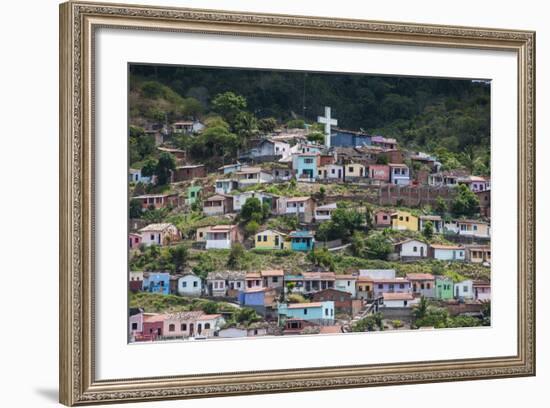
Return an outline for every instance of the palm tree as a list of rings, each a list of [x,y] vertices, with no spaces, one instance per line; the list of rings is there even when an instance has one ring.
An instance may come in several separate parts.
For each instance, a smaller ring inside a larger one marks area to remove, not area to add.
[[[422,296],[419,303],[413,312],[415,319],[421,319],[425,317],[427,315],[428,311],[428,303],[427,299],[423,296]]]

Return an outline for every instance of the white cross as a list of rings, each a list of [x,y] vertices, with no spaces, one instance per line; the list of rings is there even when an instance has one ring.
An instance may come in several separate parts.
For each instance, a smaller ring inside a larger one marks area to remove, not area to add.
[[[331,118],[331,108],[326,106],[325,107],[325,115],[323,118],[322,116],[318,116],[317,122],[325,124],[325,145],[330,148],[331,142],[331,126],[337,126],[337,120]]]

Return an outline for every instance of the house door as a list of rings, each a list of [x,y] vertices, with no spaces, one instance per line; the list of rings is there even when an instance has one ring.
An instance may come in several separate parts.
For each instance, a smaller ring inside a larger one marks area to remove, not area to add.
[[[191,323],[189,325],[189,335],[192,336],[193,336],[194,332],[194,325],[195,324]]]
[[[327,170],[324,170],[324,177],[326,180],[327,176]]]
[[[197,331],[199,335],[201,334],[202,330],[202,324],[200,323],[198,323],[197,327]]]
[[[417,290],[417,285],[415,284],[413,284],[413,292],[416,292]]]
[[[423,257],[424,257],[424,247],[421,246],[420,249],[420,256]]]
[[[341,178],[342,176],[342,171],[340,168],[338,171],[338,178]]]

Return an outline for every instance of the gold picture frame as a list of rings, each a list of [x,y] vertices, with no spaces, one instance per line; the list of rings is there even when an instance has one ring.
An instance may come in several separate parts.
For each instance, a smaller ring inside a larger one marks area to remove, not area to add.
[[[403,384],[525,376],[535,375],[535,32],[524,31],[280,15],[256,14],[236,12],[80,2],[67,2],[60,6],[60,347],[60,401],[66,405],[190,398]],[[94,374],[94,246],[93,242],[94,184],[94,135],[93,64],[94,32],[98,27],[183,32],[192,32],[284,38],[319,39],[337,41],[375,42],[381,44],[418,45],[512,51],[517,54],[518,74],[518,232],[518,347],[516,355],[503,357],[357,366],[352,366],[153,378],[135,378],[97,381]]]

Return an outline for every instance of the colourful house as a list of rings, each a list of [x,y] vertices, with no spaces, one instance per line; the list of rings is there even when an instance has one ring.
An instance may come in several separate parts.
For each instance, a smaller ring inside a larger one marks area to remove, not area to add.
[[[304,181],[314,181],[318,174],[317,163],[319,154],[314,152],[312,153],[301,153],[293,156],[293,168],[296,174],[296,179]]]
[[[435,289],[434,291],[435,283],[435,278],[432,274],[426,273],[410,273],[405,276],[411,282],[412,290],[413,294],[426,297],[431,298],[435,297]]]
[[[186,204],[191,205],[193,205],[199,199],[202,188],[201,186],[189,186],[187,189],[187,197]]]
[[[197,241],[201,242],[201,240],[206,242],[205,249],[231,249],[232,244],[238,242],[242,242],[242,235],[237,225],[215,225],[217,226],[212,226],[205,230],[201,231],[203,233],[204,239],[197,237]]]
[[[490,301],[491,299],[491,285],[489,281],[474,281],[473,284],[474,299],[476,300],[485,301]]]
[[[400,185],[410,185],[410,179],[409,168],[405,164],[393,163],[389,163],[390,171],[390,180],[391,184]]]
[[[465,261],[465,248],[461,246],[457,245],[447,245],[431,244],[429,248],[429,256],[433,258],[438,260],[451,261]]]
[[[169,244],[180,240],[181,236],[179,231],[175,225],[168,223],[157,223],[155,224],[150,224],[143,228],[139,230],[142,239],[142,243],[147,246],[156,245],[160,246]]]
[[[315,208],[315,203],[313,199],[309,196],[303,196],[301,197],[279,197],[276,204],[277,208],[276,213],[280,215],[290,215],[297,216],[301,222],[309,223],[313,220]]]
[[[375,296],[380,296],[384,293],[411,293],[411,284],[409,280],[404,278],[373,278],[373,290]]]
[[[255,249],[268,250],[286,249],[290,249],[290,241],[287,234],[274,230],[266,230],[259,232],[255,235],[254,240]]]
[[[170,274],[167,272],[150,272],[144,275],[143,286],[143,290],[147,292],[154,293],[159,293],[164,295],[168,295],[170,291]]]
[[[392,226],[392,214],[394,214],[394,211],[390,210],[381,210],[383,209],[375,211],[374,215],[375,223],[376,227],[383,228],[388,228]]]
[[[280,317],[301,319],[311,321],[330,321],[334,320],[334,314],[335,310],[333,301],[325,301],[321,302],[301,303],[286,304],[284,303],[278,305],[278,313]]]
[[[391,225],[392,229],[397,230],[401,230],[418,231],[418,217],[414,216],[409,212],[399,210],[391,215]]]
[[[419,217],[419,230],[423,232],[425,225],[429,222],[432,224],[434,233],[443,233],[444,231],[444,226],[443,221],[441,216],[429,215],[423,215]]]
[[[491,263],[491,247],[488,245],[467,245],[466,248],[466,258],[469,262],[474,263]]]
[[[344,179],[347,180],[352,180],[356,179],[363,178],[366,176],[365,166],[363,164],[357,163],[350,163],[343,166],[344,168]]]
[[[435,276],[435,298],[442,300],[449,300],[454,298],[453,290],[454,285],[452,279],[444,276]]]
[[[308,231],[295,231],[290,233],[291,246],[291,250],[296,251],[311,251],[314,247],[314,238],[312,233]]]

